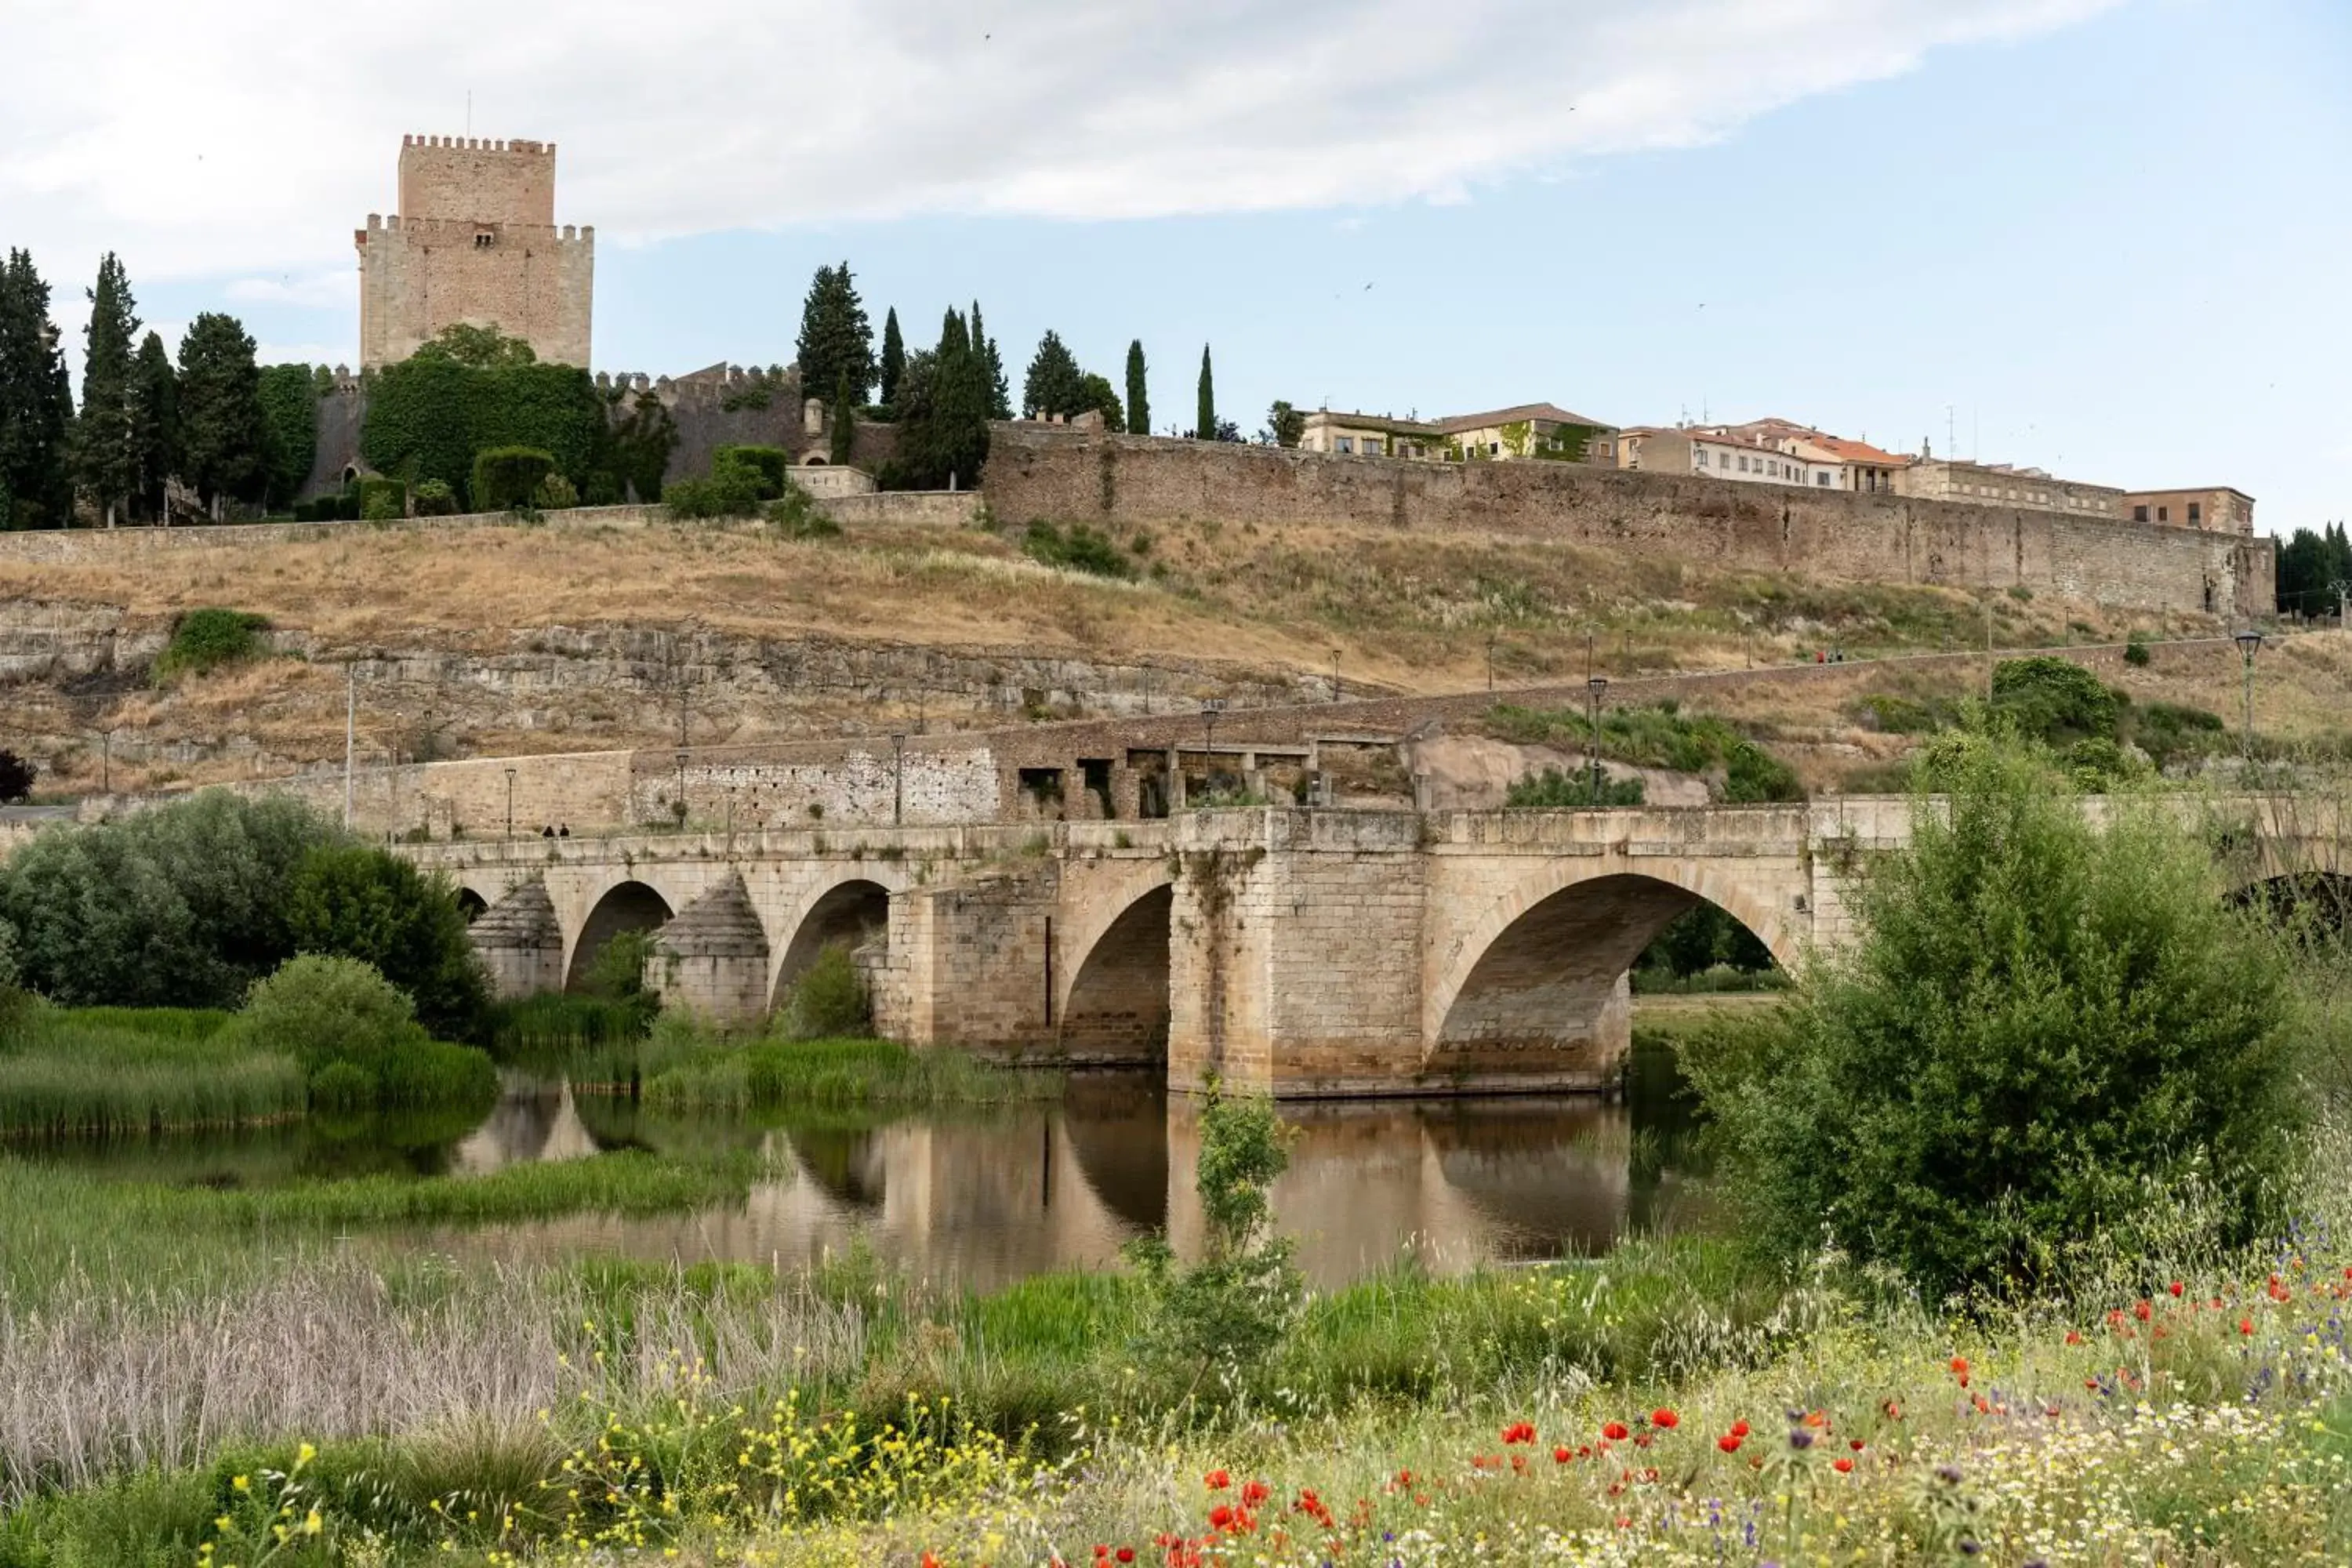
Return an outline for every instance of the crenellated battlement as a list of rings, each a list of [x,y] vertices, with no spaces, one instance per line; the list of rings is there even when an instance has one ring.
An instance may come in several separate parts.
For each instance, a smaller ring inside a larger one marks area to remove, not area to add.
[[[501,140],[448,137],[416,134],[404,136],[403,147],[425,147],[544,156],[551,159],[557,151],[554,143],[525,140]]]
[[[404,216],[400,215],[370,214],[365,229],[354,231],[363,248],[370,235],[390,234],[409,236],[425,243],[474,243],[486,233],[499,239],[514,239],[547,244],[579,244],[593,247],[594,226],[523,224],[499,221]]]

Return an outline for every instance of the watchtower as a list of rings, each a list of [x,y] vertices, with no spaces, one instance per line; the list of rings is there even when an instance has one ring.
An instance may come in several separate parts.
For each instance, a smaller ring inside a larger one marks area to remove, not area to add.
[[[556,149],[553,143],[414,135],[404,137],[398,167],[399,213],[389,217],[373,214],[354,237],[362,272],[361,361],[363,369],[396,363],[451,323],[491,327],[529,342],[542,362],[589,365],[594,230],[553,222]]]

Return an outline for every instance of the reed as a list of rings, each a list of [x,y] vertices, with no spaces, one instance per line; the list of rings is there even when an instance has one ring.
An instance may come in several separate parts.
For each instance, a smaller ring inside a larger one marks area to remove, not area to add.
[[[870,1039],[762,1040],[741,1045],[715,1041],[645,1077],[642,1093],[647,1103],[664,1108],[743,1111],[783,1109],[1007,1103],[1056,1098],[1063,1089],[1060,1073],[1008,1068],[982,1062],[966,1053],[950,1049],[918,1051],[892,1042]]]
[[[112,1134],[252,1124],[299,1116],[306,1107],[306,1076],[291,1058],[224,1040],[219,1032],[225,1015],[190,1010],[90,1009],[70,1010],[37,1007],[30,1014],[14,1048],[0,1052],[0,1139]]]

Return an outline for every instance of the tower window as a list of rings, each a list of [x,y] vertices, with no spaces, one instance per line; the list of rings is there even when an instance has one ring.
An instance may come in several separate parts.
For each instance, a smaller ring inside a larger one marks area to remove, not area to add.
[[[474,245],[477,249],[485,249],[492,247],[495,242],[495,234],[489,230],[478,230],[474,237]]]

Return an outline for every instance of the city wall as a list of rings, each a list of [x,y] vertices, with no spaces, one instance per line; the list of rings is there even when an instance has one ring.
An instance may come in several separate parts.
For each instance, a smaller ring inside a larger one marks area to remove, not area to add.
[[[1517,533],[1614,549],[1681,555],[1718,564],[1836,579],[1999,589],[2021,587],[2126,608],[2267,617],[2274,609],[2275,546],[2270,539],[2220,535],[2019,509],[1840,491],[1821,491],[1541,461],[1452,464],[1333,456],[1280,448],[1129,437],[997,424],[982,486],[994,516],[1014,524],[1043,518],[1129,526],[1212,518],[1228,523],[1385,526],[1406,531]]]

